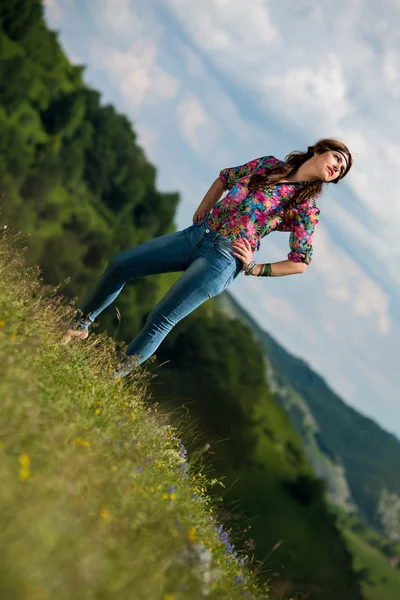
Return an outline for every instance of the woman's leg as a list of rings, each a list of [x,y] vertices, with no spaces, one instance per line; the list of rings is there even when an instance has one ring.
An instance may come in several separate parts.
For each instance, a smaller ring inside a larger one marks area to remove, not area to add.
[[[190,264],[192,249],[190,242],[183,231],[180,231],[164,235],[145,242],[133,248],[115,255],[109,262],[105,270],[94,287],[78,308],[78,312],[75,319],[79,322],[82,327],[88,327],[102,311],[114,301],[128,281],[148,275],[186,270]]]
[[[135,364],[140,364],[152,355],[172,328],[183,318],[208,299],[221,293],[239,272],[237,264],[234,260],[228,261],[224,257],[214,254],[211,259],[204,256],[197,258],[175,283],[149,315],[145,324],[138,336],[129,344],[126,354],[130,357],[134,357]],[[124,368],[124,364],[115,372],[115,376],[123,377],[131,370],[132,366]],[[130,364],[127,358],[126,365]]]

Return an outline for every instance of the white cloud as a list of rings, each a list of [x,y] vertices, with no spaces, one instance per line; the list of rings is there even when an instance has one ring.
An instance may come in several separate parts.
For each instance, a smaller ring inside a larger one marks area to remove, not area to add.
[[[264,92],[265,103],[273,104],[277,112],[296,123],[303,119],[312,120],[316,130],[324,128],[328,131],[334,130],[338,123],[348,114],[350,107],[347,97],[346,83],[344,79],[341,63],[337,55],[332,52],[326,57],[316,57],[311,65],[295,66],[286,70],[280,74],[270,75],[266,69],[261,82],[261,88]]]
[[[323,276],[325,283],[325,292],[327,296],[332,298],[339,302],[348,304],[354,316],[370,320],[372,329],[377,329],[383,335],[388,334],[390,327],[390,318],[388,312],[389,306],[388,297],[374,281],[366,276],[354,260],[348,255],[336,247],[324,226],[320,223],[314,242],[314,250],[318,255],[318,260],[313,262],[313,267]]]
[[[87,5],[95,21],[102,31],[107,34],[107,38],[111,36],[117,36],[119,41],[135,39],[144,35],[146,24],[134,13],[132,0],[98,0],[95,2],[88,2]]]
[[[189,94],[181,101],[178,107],[178,115],[180,130],[185,140],[194,151],[200,154],[208,148],[212,146],[213,139],[215,140],[217,133],[216,125],[207,113],[199,99],[192,94]]]
[[[169,0],[169,5],[173,7],[176,15],[196,43],[205,50],[214,56],[218,56],[218,64],[229,67],[230,72],[237,65],[241,70],[242,81],[246,78],[247,70],[256,71],[258,66],[265,63],[269,47],[273,45],[279,45],[280,37],[278,31],[271,20],[266,0],[252,0],[251,7],[245,8],[242,0],[204,0],[200,3],[195,4],[187,0]]]
[[[159,67],[156,61],[158,50],[155,44],[150,41],[143,39],[137,41],[124,51],[114,49],[97,40],[91,45],[91,55],[93,67],[99,70],[106,70],[112,82],[121,92],[127,104],[135,109],[145,102],[152,103],[167,99],[173,99],[177,94],[179,87],[179,82],[172,76]]]
[[[383,72],[384,80],[386,87],[388,91],[394,98],[398,98],[400,94],[400,62],[398,54],[390,50],[383,58]]]
[[[259,302],[267,315],[272,319],[284,319],[286,326],[293,329],[296,335],[307,332],[307,326],[300,317],[299,313],[287,298],[273,293],[269,290],[265,289],[270,282],[265,281],[266,284],[261,291],[260,286],[264,281],[257,280],[252,278],[247,284],[250,292],[259,296]]]
[[[153,162],[156,151],[156,147],[159,140],[159,137],[155,129],[152,129],[145,125],[140,124],[136,124],[136,128],[138,132],[138,145],[142,147],[150,161]]]
[[[59,0],[44,0],[44,4],[47,16],[53,23],[57,23],[61,22],[64,12]]]

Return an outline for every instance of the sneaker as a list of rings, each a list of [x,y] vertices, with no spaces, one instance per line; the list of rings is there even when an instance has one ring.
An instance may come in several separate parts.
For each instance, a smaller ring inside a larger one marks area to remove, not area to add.
[[[77,320],[67,331],[63,337],[62,341],[63,345],[69,343],[73,339],[86,339],[89,334],[88,327],[89,326]]]

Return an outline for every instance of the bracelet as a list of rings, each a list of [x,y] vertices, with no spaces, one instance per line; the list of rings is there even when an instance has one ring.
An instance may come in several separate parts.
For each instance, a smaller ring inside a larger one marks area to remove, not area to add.
[[[255,261],[251,261],[249,264],[243,267],[246,276],[251,274],[256,265]]]
[[[260,273],[256,276],[263,276],[267,277],[268,276],[272,276],[272,272],[271,263],[267,263],[261,265]]]

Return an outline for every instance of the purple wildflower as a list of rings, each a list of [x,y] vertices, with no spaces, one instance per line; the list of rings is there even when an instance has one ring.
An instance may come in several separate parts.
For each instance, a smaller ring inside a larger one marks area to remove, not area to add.
[[[227,555],[231,554],[235,557],[236,557],[238,552],[234,551],[234,547],[229,541],[229,537],[227,532],[223,531],[223,524],[220,524],[218,528],[217,529],[218,533],[217,533],[216,537],[225,544],[226,549],[226,553]]]

